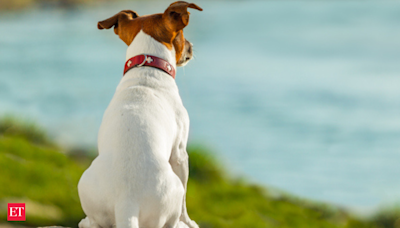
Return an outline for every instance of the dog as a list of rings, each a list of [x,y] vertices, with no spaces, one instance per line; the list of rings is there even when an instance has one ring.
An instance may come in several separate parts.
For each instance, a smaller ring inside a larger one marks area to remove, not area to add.
[[[184,38],[183,29],[189,22],[188,7],[202,11],[196,4],[179,1],[171,4],[164,13],[142,16],[131,10],[124,10],[105,20],[98,22],[98,29],[109,29],[114,27],[114,31],[128,46],[124,74],[109,105],[104,114],[98,135],[98,148],[99,154],[82,176],[77,187],[82,207],[87,217],[79,223],[79,228],[106,228],[110,227],[125,228],[198,228],[197,224],[189,218],[186,207],[186,190],[188,178],[188,155],[186,150],[189,128],[189,116],[182,103],[175,80],[175,67],[187,64],[193,57],[192,44]]]

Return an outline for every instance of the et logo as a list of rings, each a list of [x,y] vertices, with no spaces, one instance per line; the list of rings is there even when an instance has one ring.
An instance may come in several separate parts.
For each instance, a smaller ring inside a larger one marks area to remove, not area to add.
[[[25,203],[8,203],[8,207],[7,218],[8,221],[26,221],[25,210]]]

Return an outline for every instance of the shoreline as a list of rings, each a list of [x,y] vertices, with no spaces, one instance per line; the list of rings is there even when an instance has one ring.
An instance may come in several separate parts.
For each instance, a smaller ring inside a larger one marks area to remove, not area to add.
[[[108,2],[113,2],[113,0],[97,0],[99,1],[93,0],[15,0],[11,1],[0,1],[0,12],[8,11],[12,11],[17,12],[19,11],[39,8],[64,9],[68,10],[73,9],[82,6],[91,5],[95,5]],[[117,2],[122,1],[120,0],[116,0]]]

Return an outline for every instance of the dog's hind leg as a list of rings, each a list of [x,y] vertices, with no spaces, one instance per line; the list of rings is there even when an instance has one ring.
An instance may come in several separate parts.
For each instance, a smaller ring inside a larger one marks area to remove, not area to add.
[[[134,206],[128,205],[128,201],[123,203],[117,204],[115,210],[115,214],[116,228],[139,228],[139,223],[138,219],[139,215],[139,210],[138,208]]]

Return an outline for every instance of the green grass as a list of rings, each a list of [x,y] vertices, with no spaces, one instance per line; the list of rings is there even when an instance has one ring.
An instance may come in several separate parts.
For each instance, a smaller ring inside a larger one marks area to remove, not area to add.
[[[43,129],[39,127],[31,121],[17,119],[11,116],[4,116],[0,121],[0,135],[12,136],[16,136],[27,140],[36,144],[53,145],[51,141],[48,137],[46,133]]]
[[[60,153],[60,149],[50,143],[45,133],[32,123],[24,123],[8,118],[0,122],[0,211],[0,221],[6,221],[6,203],[18,201],[23,202],[27,201],[27,220],[25,225],[47,225],[55,224],[75,226],[79,219],[83,213],[79,203],[76,186],[79,179],[86,166],[78,164],[63,153]]]
[[[285,228],[302,227],[306,228],[361,227],[377,227],[352,218],[345,211],[326,205],[312,202],[295,198],[286,194],[277,192],[270,192],[265,188],[255,185],[249,184],[243,181],[230,179],[219,167],[218,163],[206,150],[201,147],[189,147],[190,155],[190,171],[191,176],[188,187],[189,191],[187,197],[189,214],[202,228],[215,227],[223,228],[232,227],[251,227],[255,228],[270,227],[280,227]],[[355,222],[358,226],[352,226]]]
[[[380,212],[375,216],[367,220],[356,219],[345,211],[332,206],[301,199],[262,187],[231,178],[216,159],[212,156],[210,151],[200,146],[192,146],[188,148],[190,156],[190,177],[188,185],[187,202],[189,214],[202,228],[257,228],[261,227],[306,228],[400,228],[400,211],[395,209]],[[59,151],[63,151],[53,144],[40,128],[30,123],[24,123],[8,118],[0,122],[0,221],[6,221],[6,204],[10,202],[25,202],[27,207],[27,221],[22,223],[11,223],[16,225],[33,226],[39,226],[58,225],[76,227],[78,222],[84,217],[79,201],[77,190],[77,183],[82,173],[90,163],[91,158],[81,155],[88,152],[76,150],[68,156]]]

